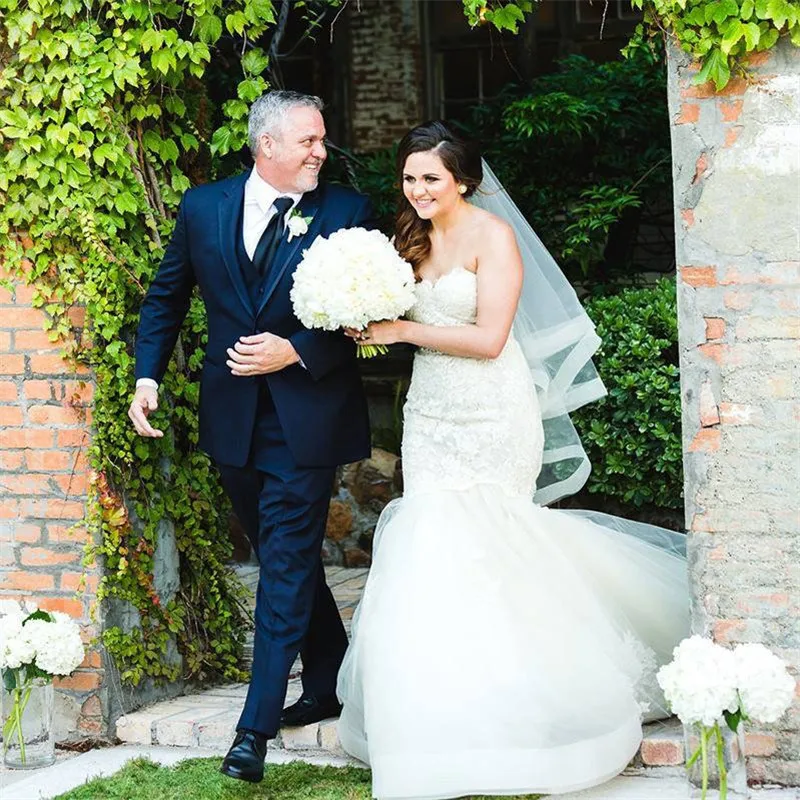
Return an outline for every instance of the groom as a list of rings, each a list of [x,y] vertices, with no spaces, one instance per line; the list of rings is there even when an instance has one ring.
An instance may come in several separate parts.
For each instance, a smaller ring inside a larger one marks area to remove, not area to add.
[[[255,164],[251,172],[186,191],[178,210],[175,228],[158,272],[143,302],[136,344],[136,392],[128,413],[140,436],[161,437],[148,421],[195,284],[199,287],[208,315],[208,339],[201,381],[199,417],[201,447],[211,456],[261,565],[256,603],[252,678],[234,742],[222,764],[223,774],[254,782],[262,780],[267,740],[276,736],[280,725],[302,725],[339,713],[335,681],[347,644],[346,633],[323,572],[320,554],[336,466],[368,456],[370,445],[367,409],[355,357],[355,345],[342,334],[305,329],[293,314],[290,296],[293,272],[312,240],[346,227],[374,227],[369,199],[349,189],[318,183],[319,172],[327,156],[320,98],[276,90],[256,100],[249,113],[249,141]],[[303,695],[297,703],[283,710],[288,674],[299,651],[303,662]]]

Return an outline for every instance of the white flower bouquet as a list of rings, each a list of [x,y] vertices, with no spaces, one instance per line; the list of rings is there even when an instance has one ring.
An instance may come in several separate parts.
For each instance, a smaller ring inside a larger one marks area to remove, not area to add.
[[[0,602],[0,668],[4,688],[12,700],[9,713],[3,723],[3,745],[6,752],[16,738],[22,763],[25,764],[25,737],[23,733],[23,717],[36,681],[51,682],[54,676],[70,675],[84,659],[85,652],[79,628],[68,615],[58,612],[48,612],[31,606],[25,607],[14,601],[4,600]]]
[[[308,328],[318,328],[331,331],[346,328],[362,330],[372,321],[395,320],[404,314],[414,303],[414,276],[412,266],[400,257],[387,237],[379,231],[360,228],[338,230],[326,238],[318,237],[304,253],[303,258],[294,273],[294,283],[290,295],[295,315]],[[384,345],[359,344],[358,354],[366,358],[388,351]]]
[[[698,732],[698,743],[687,759],[686,769],[690,771],[697,761],[701,760],[702,799],[706,797],[709,774],[708,770],[709,748],[715,753],[720,800],[725,800],[728,786],[723,739],[722,724],[736,734],[742,721],[754,720],[761,723],[775,722],[790,706],[794,697],[795,683],[782,661],[761,644],[742,644],[730,650],[696,635],[682,641],[673,652],[673,660],[658,671],[657,679],[672,710],[686,727],[695,727]]]

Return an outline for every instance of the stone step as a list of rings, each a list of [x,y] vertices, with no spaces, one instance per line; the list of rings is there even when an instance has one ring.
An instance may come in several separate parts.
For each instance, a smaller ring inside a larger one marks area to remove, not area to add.
[[[218,750],[227,748],[232,741],[247,689],[245,683],[216,688],[166,701],[121,717],[117,723],[117,737],[126,744],[196,747]],[[683,763],[682,729],[679,722],[674,720],[645,725],[644,737],[640,750],[626,772],[636,774],[656,768],[679,768]],[[324,755],[341,757],[346,756],[339,743],[335,718],[303,727],[283,729],[271,745],[273,749],[312,756]],[[294,678],[290,683],[286,702],[292,702],[299,697],[301,690],[300,679]]]

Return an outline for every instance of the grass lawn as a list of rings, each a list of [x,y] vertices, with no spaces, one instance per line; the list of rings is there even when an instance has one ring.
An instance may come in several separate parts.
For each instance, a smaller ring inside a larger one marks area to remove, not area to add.
[[[249,784],[228,778],[219,773],[220,758],[186,760],[173,767],[162,767],[146,759],[133,760],[113,776],[95,779],[83,786],[58,796],[58,800],[371,800],[369,770],[350,767],[341,768],[312,766],[299,761],[280,765],[268,765],[264,781],[259,784]],[[536,796],[526,795],[515,800],[534,800]]]

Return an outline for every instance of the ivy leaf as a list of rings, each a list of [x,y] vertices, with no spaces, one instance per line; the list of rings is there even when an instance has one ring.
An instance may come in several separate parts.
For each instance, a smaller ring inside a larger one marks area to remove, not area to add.
[[[790,39],[793,45],[800,46],[800,22],[796,22],[790,29]]]
[[[213,132],[210,147],[211,155],[217,154],[224,155],[230,151],[233,137],[230,128],[226,126],[222,126]]]
[[[761,30],[758,24],[754,22],[749,22],[744,25],[744,33],[746,45],[746,49],[749,51],[756,49],[758,47],[761,37]]]
[[[715,22],[720,26],[723,22],[730,17],[739,17],[739,7],[736,0],[716,0],[716,2],[711,3],[705,7],[705,19],[706,23]]]
[[[705,60],[701,69],[695,79],[695,83],[703,83],[709,80],[714,81],[717,91],[723,88],[728,82],[730,78],[730,69],[727,55],[723,54],[721,50],[714,48],[710,52]]]
[[[227,15],[225,19],[225,25],[229,33],[234,34],[242,34],[247,23],[247,19],[242,11],[238,11],[234,13]]]
[[[262,49],[258,48],[254,48],[245,54],[241,61],[244,72],[250,75],[260,75],[267,67],[269,63],[269,59]]]
[[[198,36],[201,41],[208,45],[213,45],[220,38],[223,28],[220,18],[212,14],[208,14],[196,19],[195,24]]]
[[[744,35],[744,25],[740,19],[736,18],[731,18],[724,29],[723,36],[720,47],[724,54],[728,55],[732,49]]]
[[[513,33],[517,33],[519,23],[524,20],[524,13],[517,5],[510,3],[493,11],[485,13],[485,19],[493,24],[499,30],[508,30]]]
[[[104,162],[108,160],[115,164],[117,160],[117,155],[113,147],[110,143],[106,143],[94,149],[92,156],[94,160],[99,166],[103,166]]]
[[[165,75],[172,69],[173,71],[176,67],[176,59],[174,54],[172,51],[164,49],[153,53],[151,60],[153,67]]]
[[[126,191],[117,195],[114,200],[115,207],[119,213],[135,213],[138,208],[136,201],[132,194]]]
[[[755,4],[754,0],[743,0],[739,15],[742,20],[749,20],[753,13],[755,9]]]

